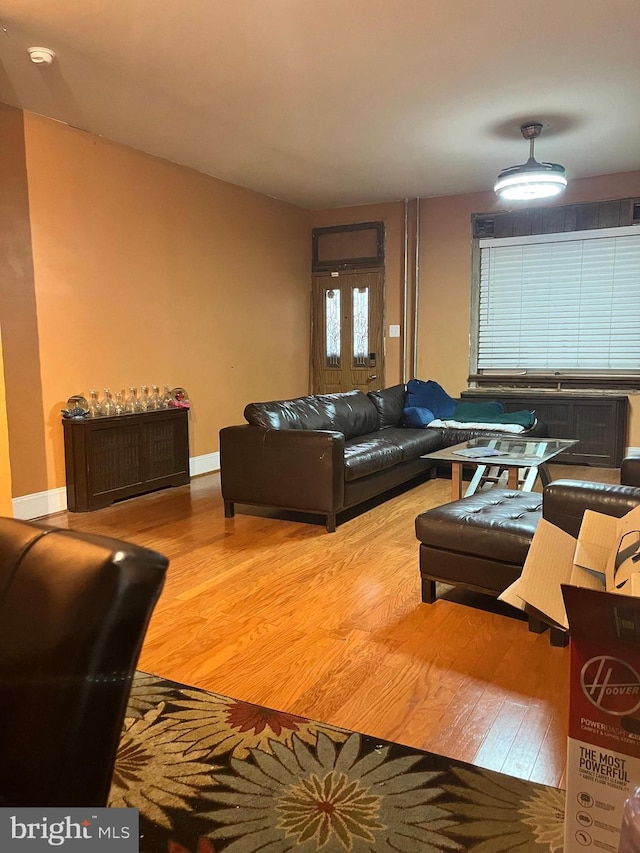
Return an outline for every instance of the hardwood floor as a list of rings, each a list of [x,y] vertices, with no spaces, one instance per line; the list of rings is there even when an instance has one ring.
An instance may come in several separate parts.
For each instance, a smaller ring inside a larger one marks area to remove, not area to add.
[[[48,517],[53,524],[120,537],[163,552],[171,559],[166,586],[150,625],[139,664],[140,669],[216,692],[439,753],[516,776],[553,785],[561,785],[565,766],[569,650],[549,646],[548,635],[529,634],[526,623],[489,598],[449,590],[433,605],[421,604],[414,517],[423,510],[449,500],[450,481],[431,480],[340,523],[335,534],[327,534],[322,524],[305,524],[282,513],[243,508],[234,519],[224,519],[218,474],[193,479],[191,485],[136,498],[90,513],[63,513]],[[616,482],[618,471],[555,467],[554,475]]]

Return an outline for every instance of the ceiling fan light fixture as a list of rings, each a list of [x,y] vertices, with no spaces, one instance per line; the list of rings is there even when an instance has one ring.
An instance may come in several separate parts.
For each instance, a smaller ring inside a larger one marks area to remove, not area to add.
[[[521,126],[521,132],[524,138],[530,140],[530,156],[528,161],[524,164],[507,168],[501,171],[495,183],[494,190],[503,200],[527,200],[551,197],[560,194],[567,186],[566,169],[559,164],[536,161],[534,157],[534,140],[539,136],[543,126],[537,122]]]
[[[550,197],[557,195],[567,187],[567,180],[564,168],[560,167],[563,172],[547,170],[545,166],[558,164],[537,164],[540,168],[527,171],[514,172],[509,169],[509,174],[505,174],[506,170],[499,175],[494,188],[495,192],[502,198],[509,200],[521,200]]]

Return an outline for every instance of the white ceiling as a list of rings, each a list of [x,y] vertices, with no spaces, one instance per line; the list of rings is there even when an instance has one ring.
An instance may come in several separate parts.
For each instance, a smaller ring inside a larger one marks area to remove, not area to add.
[[[526,161],[529,150],[518,129],[524,121],[539,120],[546,126],[536,145],[536,159],[563,163],[570,178],[640,169],[640,0],[332,0],[3,0],[0,10],[0,101],[39,113],[257,191],[310,208],[334,207],[409,197],[446,195],[491,189],[499,169]],[[36,66],[28,59],[27,46],[51,47],[58,56],[51,67]]]

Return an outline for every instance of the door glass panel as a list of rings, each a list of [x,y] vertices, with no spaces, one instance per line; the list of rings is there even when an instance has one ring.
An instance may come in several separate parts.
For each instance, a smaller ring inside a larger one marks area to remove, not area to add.
[[[340,272],[340,276],[314,275],[312,281],[311,355],[312,393],[332,393],[355,390],[369,391],[374,380],[380,383],[375,387],[384,387],[382,378],[383,366],[384,275],[382,270],[368,272]]]
[[[369,287],[361,287],[352,289],[353,299],[353,367],[368,367],[369,341]]]
[[[327,289],[325,292],[325,320],[326,338],[325,342],[326,352],[326,365],[329,367],[340,367],[341,347],[341,317],[340,300],[341,292],[337,289]]]

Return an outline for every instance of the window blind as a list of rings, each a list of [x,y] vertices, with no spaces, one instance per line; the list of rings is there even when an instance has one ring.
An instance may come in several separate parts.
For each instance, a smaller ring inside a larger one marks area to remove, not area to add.
[[[480,271],[477,343],[477,367],[479,372],[527,371],[550,373],[584,372],[586,373],[640,371],[640,229],[632,226],[591,231],[486,240],[480,240]]]

